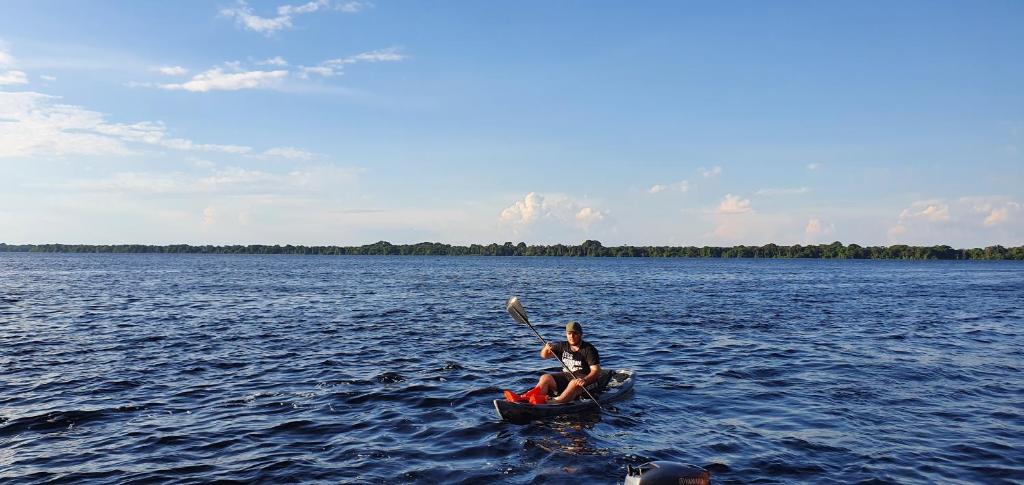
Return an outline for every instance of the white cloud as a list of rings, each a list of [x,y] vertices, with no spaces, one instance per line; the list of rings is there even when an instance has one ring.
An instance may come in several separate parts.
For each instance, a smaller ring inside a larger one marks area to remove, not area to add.
[[[562,194],[555,194],[543,195],[531,192],[521,200],[515,202],[510,206],[502,210],[499,218],[500,222],[516,227],[522,227],[542,223],[561,225],[573,225],[579,228],[586,229],[605,218],[605,213],[588,205]]]
[[[763,196],[774,196],[795,195],[807,193],[810,189],[807,187],[801,187],[797,188],[763,188],[756,191],[754,195]]]
[[[315,12],[329,5],[329,0],[316,0],[300,5],[283,5],[278,7],[277,10],[278,15],[283,16],[311,13]]]
[[[335,8],[343,12],[350,13],[356,13],[374,5],[370,2],[358,1],[348,1],[339,3]]]
[[[235,154],[247,154],[252,148],[237,145],[199,144],[187,139],[169,137],[167,128],[161,123],[146,121],[132,124],[112,123],[106,120],[105,115],[79,106],[59,103],[59,97],[32,92],[0,92],[0,113],[4,113],[0,125],[0,157],[54,156],[58,157],[74,155],[126,155],[135,152],[128,146],[135,144],[154,146],[186,151],[208,151]]]
[[[165,75],[174,76],[180,76],[188,74],[188,69],[181,66],[158,66],[151,68],[151,70]]]
[[[710,169],[706,169],[703,167],[698,168],[698,172],[702,177],[707,178],[713,178],[719,176],[722,172],[722,168],[719,166],[715,166]]]
[[[172,90],[184,90],[192,92],[205,92],[219,90],[234,90],[267,88],[276,86],[290,73],[286,70],[262,71],[241,71],[229,72],[221,67],[215,67],[193,77],[190,81],[178,84],[159,84],[160,88]],[[237,67],[229,64],[228,68]]]
[[[256,194],[306,194],[328,192],[355,181],[359,170],[350,168],[327,165],[308,167],[283,173],[275,173],[235,166],[214,170],[206,174],[190,175],[181,172],[159,173],[137,172],[121,172],[101,177],[77,179],[54,185],[55,189],[101,193],[134,193],[144,195],[179,195],[196,194],[219,195]],[[213,167],[204,163],[192,163],[199,168]]]
[[[503,210],[500,216],[500,220],[505,223],[520,224],[526,225],[535,222],[542,215],[544,199],[541,195],[531,192],[525,196],[522,201],[517,201],[511,206]]]
[[[202,214],[203,218],[202,221],[202,225],[207,226],[212,225],[216,222],[217,210],[213,207],[205,207]]]
[[[0,67],[11,67],[15,65],[15,60],[13,56],[9,52],[0,45]]]
[[[263,157],[274,158],[284,158],[294,160],[309,160],[314,158],[315,154],[293,147],[274,147],[263,152]]]
[[[590,207],[582,207],[576,215],[575,218],[581,227],[588,228],[595,223],[599,222],[604,219],[604,214]]]
[[[333,68],[324,66],[312,66],[314,67],[301,66],[299,72],[299,76],[304,79],[308,78],[310,74],[314,74],[325,77],[330,77],[335,75],[337,71]],[[338,72],[340,73],[340,69]]]
[[[993,227],[1019,221],[1022,211],[1022,204],[1011,200],[994,200],[990,198],[963,198],[961,202],[970,204],[975,212],[986,216],[981,223],[987,227]]]
[[[28,80],[25,72],[16,70],[10,70],[5,72],[0,72],[0,86],[7,85],[12,85],[27,84]]]
[[[651,187],[648,191],[649,193],[654,194],[672,190],[682,192],[687,192],[690,188],[688,180],[683,180],[670,184],[657,184]]]
[[[1024,236],[1024,207],[1021,203],[1006,196],[973,196],[954,199],[935,199],[915,201],[908,207],[900,211],[896,223],[888,230],[889,242],[924,244],[951,244],[957,241],[963,241],[967,244],[989,245],[993,243],[993,238],[1012,241]]]
[[[816,163],[810,163],[805,166],[809,170],[814,171],[820,168],[822,164]]]
[[[281,56],[277,56],[275,57],[266,59],[257,63],[257,64],[264,65],[279,66],[283,67],[289,65],[287,61]]]
[[[950,220],[949,208],[948,204],[943,203],[940,201],[920,201],[914,203],[911,207],[903,210],[899,217],[901,221],[916,219],[934,222],[944,222]]]
[[[727,194],[723,200],[716,209],[715,213],[720,215],[737,214],[753,211],[752,210],[749,199],[744,199],[737,195]]]
[[[807,223],[804,229],[806,241],[810,243],[819,243],[826,239],[830,238],[834,234],[835,230],[834,224],[830,223],[824,222],[817,218],[810,218]]]
[[[326,60],[314,66],[298,66],[289,70],[287,61],[279,56],[260,61],[255,64],[281,67],[273,70],[255,69],[245,69],[239,61],[226,62],[219,66],[215,66],[194,76],[191,80],[181,83],[167,83],[131,82],[124,84],[129,87],[153,87],[171,90],[183,90],[193,92],[226,91],[248,89],[269,89],[280,88],[286,79],[294,73],[300,78],[307,79],[313,74],[324,77],[341,76],[345,66],[361,63],[396,62],[408,58],[396,47],[364,52],[348,57]],[[184,74],[183,68],[173,67],[160,72],[167,74],[172,72]]]
[[[235,19],[237,25],[247,30],[258,32],[269,36],[277,31],[292,28],[294,16],[314,13],[319,11],[331,9],[347,13],[356,13],[371,5],[367,2],[353,1],[338,3],[332,9],[330,0],[315,0],[301,5],[281,5],[276,8],[276,16],[270,17],[265,17],[255,14],[252,8],[243,0],[239,0],[234,7],[225,8],[220,11],[221,16]]]
[[[54,76],[48,75],[42,75],[38,76],[43,80],[49,82],[53,82],[57,80],[58,79]]]
[[[310,74],[315,74],[326,77],[341,75],[345,66],[360,63],[395,62],[406,60],[407,56],[397,47],[388,48],[365,52],[343,58],[331,59],[322,62],[315,66],[301,66],[299,72],[300,77],[306,78]]]

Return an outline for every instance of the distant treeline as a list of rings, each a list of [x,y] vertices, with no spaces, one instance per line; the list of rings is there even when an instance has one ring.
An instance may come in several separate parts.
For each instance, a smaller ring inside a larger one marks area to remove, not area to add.
[[[429,242],[395,245],[385,241],[361,246],[237,245],[216,246],[123,244],[119,245],[82,245],[48,244],[11,245],[0,243],[0,252],[120,253],[187,253],[210,254],[287,254],[310,255],[423,255],[446,256],[557,256],[580,257],[674,257],[697,258],[800,258],[823,259],[1001,260],[1024,260],[1024,246],[1016,247],[990,246],[985,248],[955,249],[947,245],[931,246],[913,246],[903,245],[862,247],[856,244],[843,245],[839,242],[817,245],[778,245],[718,247],[712,246],[695,247],[655,246],[628,246],[606,247],[597,241],[589,240],[579,245],[530,245],[513,243],[460,246]]]

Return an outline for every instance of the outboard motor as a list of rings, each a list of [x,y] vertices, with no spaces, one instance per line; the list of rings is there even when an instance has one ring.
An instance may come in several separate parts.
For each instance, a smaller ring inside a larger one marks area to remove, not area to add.
[[[710,485],[710,472],[698,466],[666,461],[653,461],[634,467],[627,465],[627,475],[623,485]]]

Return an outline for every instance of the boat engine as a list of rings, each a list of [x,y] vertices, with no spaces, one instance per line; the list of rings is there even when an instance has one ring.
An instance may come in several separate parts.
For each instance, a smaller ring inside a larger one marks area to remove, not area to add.
[[[666,461],[652,461],[636,467],[627,465],[627,475],[623,485],[710,485],[710,473],[706,469],[692,465]]]

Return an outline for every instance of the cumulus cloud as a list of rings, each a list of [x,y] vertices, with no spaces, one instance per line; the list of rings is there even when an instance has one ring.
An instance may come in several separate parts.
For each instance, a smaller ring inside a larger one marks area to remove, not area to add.
[[[915,219],[933,222],[944,222],[950,220],[949,205],[940,201],[919,201],[914,203],[911,207],[903,210],[899,217],[901,221],[913,220]]]
[[[205,207],[202,213],[202,225],[208,226],[213,225],[216,221],[216,209],[213,207]]]
[[[776,188],[763,188],[756,191],[754,195],[763,196],[773,196],[796,195],[807,193],[811,190],[807,187],[789,188],[774,187]]]
[[[599,222],[604,219],[605,216],[601,212],[596,210],[591,207],[583,207],[577,213],[575,217],[576,221],[581,227],[588,228],[595,223]]]
[[[293,18],[300,15],[311,14],[319,11],[334,10],[349,13],[356,13],[372,5],[368,2],[354,1],[341,2],[334,4],[328,0],[315,0],[301,5],[281,5],[276,8],[276,15],[264,17],[256,14],[245,0],[239,0],[235,6],[222,9],[219,14],[224,17],[235,19],[237,25],[242,28],[269,36],[280,30],[288,29],[293,27]]]
[[[655,194],[668,191],[673,191],[686,192],[690,189],[689,183],[686,179],[681,181],[669,184],[657,184],[651,187],[648,192],[652,194]]]
[[[745,199],[737,195],[727,194],[719,204],[712,212],[714,227],[712,234],[714,238],[725,241],[737,241],[741,240],[751,233],[756,216],[749,199]]]
[[[713,178],[719,176],[722,172],[722,168],[719,166],[715,166],[710,169],[706,169],[703,167],[698,168],[698,172],[702,177],[707,178]]]
[[[806,241],[810,243],[819,243],[826,239],[830,238],[834,234],[835,230],[834,224],[823,221],[817,218],[810,218],[807,223],[804,231]]]
[[[1024,207],[1020,202],[1005,196],[973,196],[954,199],[934,199],[915,201],[908,207],[901,210],[895,223],[888,231],[890,242],[902,242],[924,244],[950,243],[950,241],[977,241],[981,244],[991,244],[994,237],[1002,237],[1010,240],[1024,236]]]
[[[187,69],[181,66],[158,66],[151,68],[151,70],[165,75],[174,76],[179,76],[186,75],[189,71]]]
[[[727,194],[723,200],[718,206],[715,211],[716,214],[722,215],[746,213],[752,211],[751,204],[749,199],[744,199],[738,195]]]
[[[515,202],[510,206],[502,210],[499,219],[502,223],[517,227],[523,227],[541,223],[549,223],[563,225],[573,225],[579,228],[586,229],[605,218],[606,213],[562,194],[544,195],[531,192],[521,200]]]
[[[0,113],[4,113],[0,125],[0,157],[92,155],[125,155],[133,153],[132,144],[147,145],[185,151],[208,151],[235,154],[244,154],[251,151],[250,147],[236,145],[200,144],[187,139],[171,137],[163,123],[146,121],[132,124],[114,123],[107,121],[105,115],[79,106],[60,103],[58,97],[32,92],[0,92]]]

